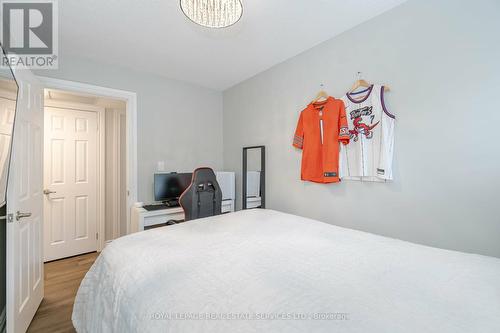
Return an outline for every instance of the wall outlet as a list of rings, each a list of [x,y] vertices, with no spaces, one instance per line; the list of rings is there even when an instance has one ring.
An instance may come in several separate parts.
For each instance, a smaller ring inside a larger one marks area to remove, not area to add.
[[[165,172],[165,162],[163,161],[158,161],[157,164],[157,171],[160,172]]]

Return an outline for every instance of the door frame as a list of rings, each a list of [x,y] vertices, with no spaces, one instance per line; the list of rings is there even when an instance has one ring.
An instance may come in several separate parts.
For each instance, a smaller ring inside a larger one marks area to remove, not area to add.
[[[98,235],[96,242],[96,250],[101,252],[104,247],[105,221],[105,181],[105,108],[97,106],[81,103],[44,99],[44,114],[45,112],[45,107],[91,112],[96,112],[97,114],[98,140],[97,145],[98,150],[97,155],[98,170],[97,175],[97,215],[96,228]],[[44,164],[46,156],[43,155]],[[44,236],[44,247],[46,240]],[[45,149],[45,141],[43,146]],[[45,219],[43,223],[47,223]],[[44,211],[45,209],[45,202],[44,204]]]
[[[124,216],[121,210],[121,206],[120,197],[124,188],[126,192],[126,185],[124,186],[120,181],[123,173],[120,167],[115,170],[116,172],[110,177],[114,178],[112,189],[116,196],[111,204],[106,201],[106,207],[112,207],[113,214],[112,225],[112,239],[110,240],[105,240],[106,244],[115,239],[120,237],[121,221],[122,216],[126,218],[126,211]],[[106,159],[108,160],[110,157],[114,160],[120,163],[122,156],[121,149],[123,144],[121,136],[121,131],[123,127],[121,124],[121,119],[122,115],[126,119],[126,114],[125,110],[119,109],[114,109],[111,121],[106,120],[106,131],[110,128],[108,126],[111,122],[114,129],[110,132],[106,132],[106,136],[112,135],[114,143],[119,143],[113,145],[111,151],[106,150]],[[126,130],[126,122],[125,124],[125,132]],[[125,153],[125,159],[126,157],[126,151]],[[105,180],[109,182],[109,179]],[[125,230],[126,234],[127,230]]]
[[[94,96],[111,98],[120,100],[126,102],[126,116],[127,132],[126,153],[127,169],[126,173],[127,185],[127,234],[131,233],[131,219],[130,217],[131,209],[137,200],[138,187],[137,182],[137,93],[133,92],[72,81],[40,76],[37,76],[45,89],[55,89],[87,95]],[[105,247],[105,241],[104,232],[102,232],[99,238],[98,247],[99,252]]]

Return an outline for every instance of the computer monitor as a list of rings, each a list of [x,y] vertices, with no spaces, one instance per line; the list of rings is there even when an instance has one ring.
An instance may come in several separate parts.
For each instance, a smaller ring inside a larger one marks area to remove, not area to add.
[[[154,175],[154,193],[155,201],[164,201],[175,200],[179,198],[186,188],[190,185],[192,177],[192,173],[158,173]]]

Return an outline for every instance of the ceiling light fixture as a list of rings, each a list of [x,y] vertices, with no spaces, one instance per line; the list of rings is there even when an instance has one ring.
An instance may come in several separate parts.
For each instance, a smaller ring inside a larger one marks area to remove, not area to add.
[[[232,25],[239,21],[242,16],[243,11],[243,7],[240,0],[180,0],[180,6],[182,11],[190,20],[199,25],[210,28],[224,28]]]

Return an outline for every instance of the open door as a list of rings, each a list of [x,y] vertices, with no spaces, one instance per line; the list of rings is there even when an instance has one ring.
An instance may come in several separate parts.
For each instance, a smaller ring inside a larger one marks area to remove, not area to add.
[[[43,297],[44,285],[42,242],[43,206],[42,180],[43,174],[43,109],[42,100],[43,88],[36,78],[29,70],[17,69],[14,73],[19,86],[14,128],[12,153],[7,194],[7,258],[6,262],[7,274],[6,298],[7,324],[7,333],[26,331]]]

